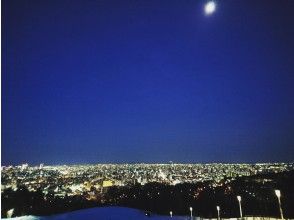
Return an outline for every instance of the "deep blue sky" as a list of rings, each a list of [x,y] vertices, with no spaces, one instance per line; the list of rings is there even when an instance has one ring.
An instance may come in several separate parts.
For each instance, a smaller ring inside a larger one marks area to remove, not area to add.
[[[44,163],[49,164],[123,162],[250,162],[293,161],[294,157],[294,0],[245,0],[219,0],[216,13],[205,17],[203,10],[205,1],[191,0],[115,0],[2,0],[2,165],[26,163],[33,164]]]

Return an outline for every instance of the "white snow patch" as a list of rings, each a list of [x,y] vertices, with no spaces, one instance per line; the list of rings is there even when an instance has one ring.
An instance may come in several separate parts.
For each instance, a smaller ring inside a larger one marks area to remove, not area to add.
[[[156,215],[151,213],[151,216],[145,216],[145,212],[140,210],[130,208],[118,207],[102,207],[100,208],[93,208],[75,211],[61,214],[42,217],[31,216],[27,216],[5,219],[6,220],[68,220],[66,219],[75,220],[93,220],[97,219],[102,220],[171,220],[170,215],[164,216]],[[172,220],[184,220],[188,217],[180,216],[173,216]]]
[[[11,218],[5,218],[5,220],[40,220],[40,217],[30,215],[28,216],[15,217]]]

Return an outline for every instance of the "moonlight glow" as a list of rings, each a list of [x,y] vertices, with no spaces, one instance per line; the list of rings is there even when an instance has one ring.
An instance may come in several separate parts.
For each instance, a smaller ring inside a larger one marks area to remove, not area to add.
[[[205,10],[205,14],[208,15],[212,14],[214,12],[216,8],[216,3],[213,1],[208,1],[210,2],[206,3],[204,10]]]

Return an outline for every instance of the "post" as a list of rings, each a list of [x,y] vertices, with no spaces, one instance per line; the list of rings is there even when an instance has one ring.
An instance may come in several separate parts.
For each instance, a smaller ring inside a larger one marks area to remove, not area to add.
[[[193,209],[194,208],[190,207],[190,216],[192,220],[193,216],[192,213]]]
[[[218,220],[220,220],[220,207],[218,206],[216,206],[217,211],[218,215]]]
[[[242,210],[241,203],[241,196],[237,196],[237,198],[239,205],[240,214],[240,218],[243,218]]]
[[[280,201],[281,194],[280,190],[275,190],[275,193],[278,199],[280,213],[281,219],[284,219],[283,215],[283,211],[281,205],[281,199]]]
[[[173,216],[173,212],[172,211],[169,212],[170,214],[171,219]]]

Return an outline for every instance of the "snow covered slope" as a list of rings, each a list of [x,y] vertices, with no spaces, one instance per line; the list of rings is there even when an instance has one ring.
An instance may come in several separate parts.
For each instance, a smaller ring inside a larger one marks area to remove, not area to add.
[[[27,216],[12,218],[8,220],[68,220],[66,219],[75,220],[130,220],[168,220],[172,219],[168,216],[161,216],[157,215],[145,216],[145,212],[138,210],[129,208],[117,207],[104,207],[100,208],[94,208],[81,210],[67,213],[49,216],[43,217]],[[173,216],[172,220],[184,220],[189,218],[180,216]]]

